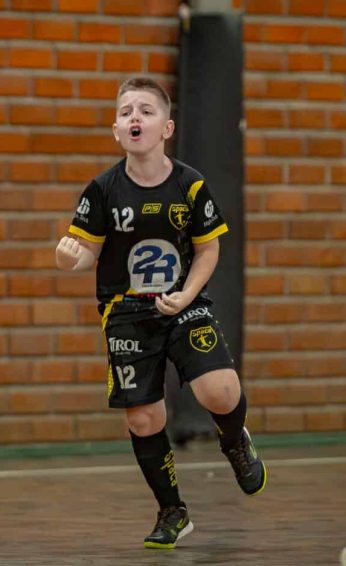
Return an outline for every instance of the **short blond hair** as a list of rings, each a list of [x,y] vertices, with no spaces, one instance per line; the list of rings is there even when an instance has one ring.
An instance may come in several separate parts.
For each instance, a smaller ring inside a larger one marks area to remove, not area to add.
[[[138,90],[142,90],[151,92],[155,93],[164,104],[166,106],[168,114],[170,115],[171,109],[171,99],[166,91],[159,83],[152,79],[147,77],[134,77],[125,81],[120,85],[117,96],[117,104],[120,97],[124,94],[129,91]]]

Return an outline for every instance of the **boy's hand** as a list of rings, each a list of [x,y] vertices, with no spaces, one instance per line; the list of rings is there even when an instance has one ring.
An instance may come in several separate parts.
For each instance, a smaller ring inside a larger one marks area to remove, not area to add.
[[[177,314],[190,304],[192,300],[187,292],[181,291],[183,292],[175,292],[169,295],[163,293],[161,299],[160,297],[156,297],[155,301],[157,309],[163,314],[168,315],[173,315]]]
[[[77,263],[80,257],[81,251],[81,247],[79,243],[76,239],[70,237],[64,236],[60,241],[56,249],[56,259],[58,267],[64,269],[72,269]]]

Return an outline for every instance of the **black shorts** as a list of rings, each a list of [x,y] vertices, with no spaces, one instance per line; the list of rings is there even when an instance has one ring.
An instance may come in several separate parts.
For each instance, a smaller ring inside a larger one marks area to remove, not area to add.
[[[120,408],[131,407],[156,402],[164,397],[164,382],[166,362],[168,357],[177,369],[181,382],[189,382],[207,372],[223,368],[233,368],[234,364],[220,328],[211,311],[209,306],[202,302],[194,302],[174,317],[160,314],[152,301],[146,303],[134,301],[115,303],[108,317],[105,332],[107,341],[109,365],[108,378],[109,407]]]

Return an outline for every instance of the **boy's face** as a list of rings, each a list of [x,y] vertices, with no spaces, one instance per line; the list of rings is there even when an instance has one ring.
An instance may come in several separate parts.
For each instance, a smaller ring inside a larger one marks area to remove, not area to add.
[[[139,154],[146,154],[161,145],[163,146],[165,140],[172,136],[174,129],[174,121],[169,119],[168,110],[163,102],[155,92],[144,90],[127,91],[119,97],[117,107],[116,123],[112,125],[115,138],[128,153]]]

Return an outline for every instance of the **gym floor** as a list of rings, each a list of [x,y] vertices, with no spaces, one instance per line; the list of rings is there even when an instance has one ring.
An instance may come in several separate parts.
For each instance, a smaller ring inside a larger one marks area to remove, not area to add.
[[[341,549],[346,545],[346,445],[261,449],[261,455],[267,464],[268,482],[263,494],[249,498],[240,492],[230,468],[217,449],[216,442],[209,442],[191,443],[186,450],[175,449],[181,497],[186,502],[195,528],[193,533],[179,541],[175,550],[149,550],[143,548],[143,539],[152,529],[156,520],[156,504],[135,464],[133,454],[115,454],[103,456],[9,459],[0,461],[1,512],[0,517],[0,566],[136,566],[140,564],[154,566],[228,565],[279,566],[330,566],[338,564]]]

